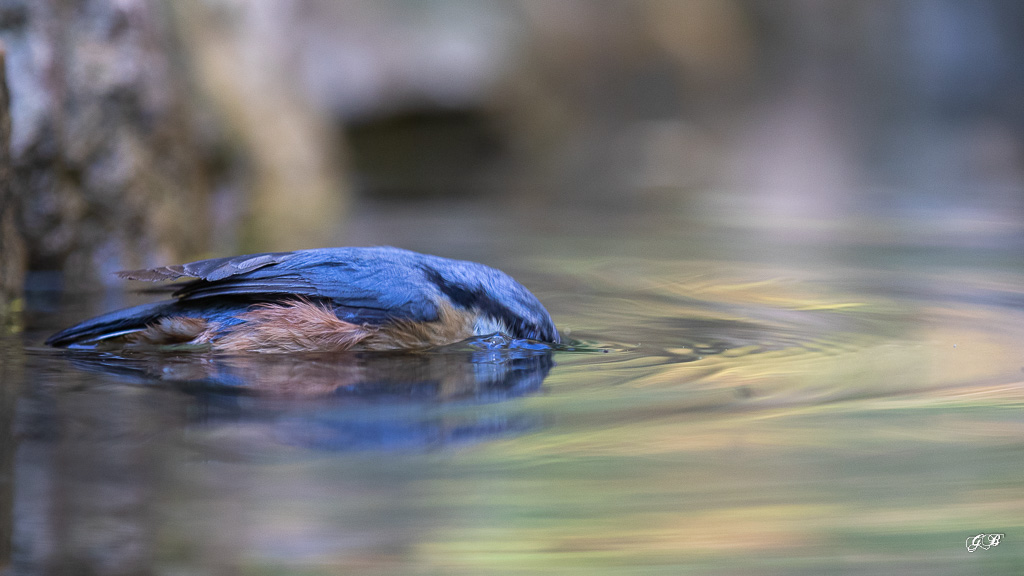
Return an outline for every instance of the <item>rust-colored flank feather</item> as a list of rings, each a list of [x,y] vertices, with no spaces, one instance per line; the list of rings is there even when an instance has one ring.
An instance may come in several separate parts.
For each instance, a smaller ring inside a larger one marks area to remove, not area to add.
[[[158,345],[178,343],[209,344],[213,350],[225,352],[248,352],[283,353],[307,351],[322,351],[422,349],[459,342],[473,336],[476,314],[456,309],[446,304],[439,307],[439,319],[433,322],[417,322],[400,320],[383,325],[356,324],[340,320],[328,306],[303,300],[257,305],[237,317],[242,323],[222,330],[218,325],[199,318],[179,317],[164,318],[141,331],[125,336],[129,344]]]
[[[203,318],[183,317],[165,317],[137,332],[131,333],[125,336],[125,341],[130,344],[151,346],[183,343],[198,344],[208,344],[211,333],[209,322]]]
[[[213,349],[228,352],[256,351],[261,352],[340,351],[353,349],[370,335],[370,330],[360,325],[342,321],[328,307],[301,300],[291,302],[258,305],[237,317],[244,323],[232,327],[222,336],[213,341]]]

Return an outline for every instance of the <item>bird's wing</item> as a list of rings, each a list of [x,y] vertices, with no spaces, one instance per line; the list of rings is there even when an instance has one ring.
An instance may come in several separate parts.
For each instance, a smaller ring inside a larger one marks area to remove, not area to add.
[[[379,321],[386,318],[399,318],[417,321],[433,321],[437,316],[433,285],[426,280],[411,253],[391,248],[337,248],[278,253],[267,253],[199,261],[187,264],[119,273],[122,278],[149,281],[171,280],[190,277],[197,279],[179,285],[174,293],[181,303],[219,297],[277,297],[291,295],[330,300],[344,319],[352,321]]]
[[[249,272],[285,261],[295,256],[296,252],[279,252],[277,253],[266,253],[202,260],[185,264],[136,270],[121,271],[116,274],[123,279],[142,281],[161,281],[174,280],[182,278],[197,278],[213,282],[232,276]]]

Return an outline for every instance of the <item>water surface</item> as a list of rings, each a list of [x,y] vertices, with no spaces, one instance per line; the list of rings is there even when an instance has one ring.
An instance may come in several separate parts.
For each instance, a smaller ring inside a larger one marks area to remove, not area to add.
[[[538,293],[574,346],[552,352],[483,342],[425,355],[213,357],[183,353],[120,355],[47,350],[39,344],[51,329],[145,296],[115,291],[88,295],[35,294],[29,301],[28,330],[5,336],[0,349],[3,377],[2,525],[10,573],[181,574],[1008,574],[1024,572],[1024,278],[1019,240],[980,234],[952,242],[878,234],[725,229],[651,216],[615,227],[580,225],[587,232],[495,227],[488,242],[471,244],[430,238],[425,225],[420,242],[406,247],[480,259],[506,269]],[[964,540],[979,533],[1005,533],[999,547],[967,553]],[[905,222],[884,229],[906,230],[921,223]]]

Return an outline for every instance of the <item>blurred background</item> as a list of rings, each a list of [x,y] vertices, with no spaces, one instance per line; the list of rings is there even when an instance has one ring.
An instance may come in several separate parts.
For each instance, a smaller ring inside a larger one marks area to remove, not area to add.
[[[31,285],[77,287],[113,282],[110,271],[230,253],[356,243],[404,244],[412,248],[438,248],[423,237],[445,237],[456,246],[486,240],[490,224],[471,225],[472,217],[516,223],[525,237],[537,230],[614,227],[626,214],[668,213],[781,234],[855,233],[861,218],[877,224],[910,217],[923,224],[902,234],[954,240],[958,230],[987,231],[995,242],[1020,241],[1024,209],[1024,5],[1014,0],[840,1],[697,0],[599,1],[570,0],[292,1],[3,0],[0,4],[0,36],[6,51],[7,115],[0,241],[5,292],[10,300],[27,269]],[[449,225],[423,224],[439,213]]]

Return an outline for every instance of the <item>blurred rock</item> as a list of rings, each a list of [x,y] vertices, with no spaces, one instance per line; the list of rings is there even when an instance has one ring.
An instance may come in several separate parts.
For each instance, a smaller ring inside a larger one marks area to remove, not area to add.
[[[22,239],[16,225],[17,203],[11,192],[10,131],[9,94],[6,81],[6,54],[4,48],[0,43],[0,377],[0,458],[0,567],[10,566],[12,553],[11,544],[13,532],[13,463],[15,444],[12,439],[12,426],[17,386],[13,383],[20,381],[23,363],[19,347],[7,343],[5,328],[14,316],[21,293],[25,270],[24,253]]]
[[[17,226],[17,214],[20,204],[13,192],[11,181],[11,167],[10,144],[11,129],[10,102],[6,76],[6,50],[0,43],[0,327],[9,320],[21,294],[25,271],[24,245],[22,236]]]
[[[0,36],[7,45],[12,105],[13,195],[22,202],[21,228],[26,237],[29,268],[36,270],[61,270],[68,285],[83,285],[112,280],[109,271],[170,261],[206,248],[206,193],[185,100],[184,84],[175,67],[166,21],[159,4],[139,0],[109,1],[9,0],[0,5]]]

